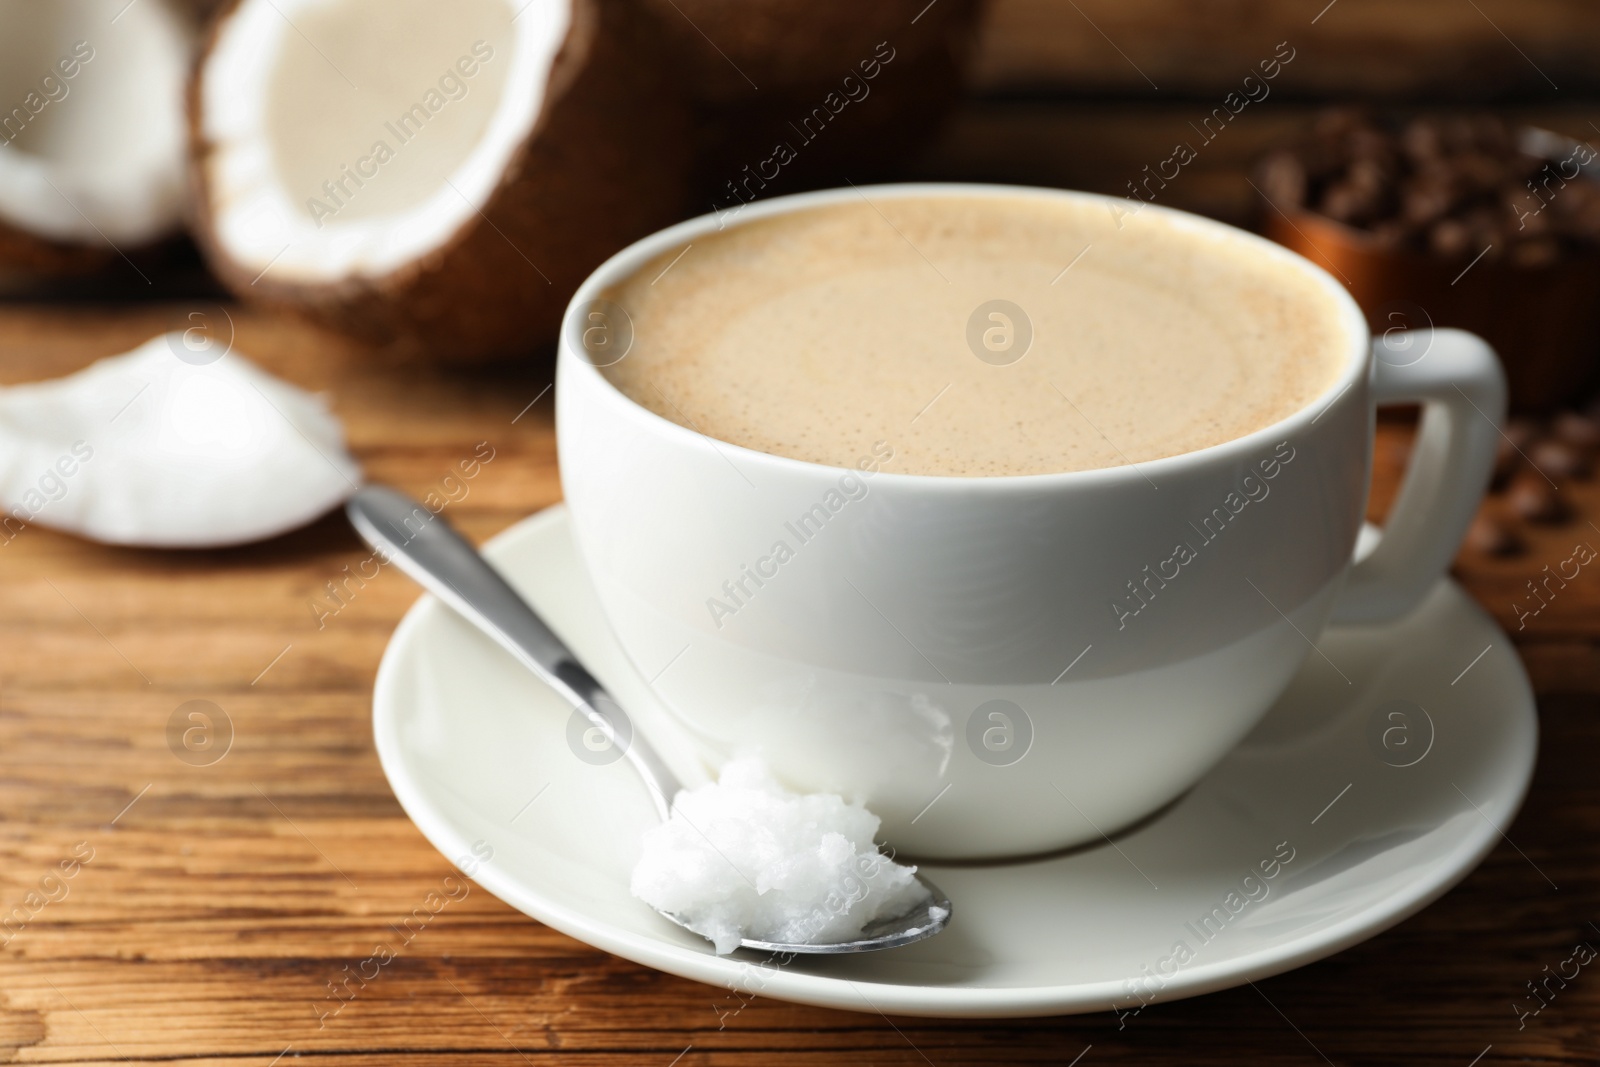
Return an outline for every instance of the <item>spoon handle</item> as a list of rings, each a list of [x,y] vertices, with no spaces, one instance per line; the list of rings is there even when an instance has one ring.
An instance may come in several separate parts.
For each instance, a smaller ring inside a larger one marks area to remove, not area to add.
[[[669,816],[671,799],[681,786],[643,737],[636,733],[620,707],[563,642],[473,546],[443,520],[420,503],[393,489],[370,485],[357,492],[346,505],[347,516],[358,533],[375,550],[518,659],[622,749],[644,781],[663,820]]]

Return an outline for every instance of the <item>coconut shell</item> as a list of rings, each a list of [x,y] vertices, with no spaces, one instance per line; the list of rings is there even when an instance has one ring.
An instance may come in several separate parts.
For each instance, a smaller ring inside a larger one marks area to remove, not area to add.
[[[0,291],[14,296],[56,292],[149,292],[148,285],[163,283],[163,273],[194,259],[182,234],[164,234],[149,242],[121,244],[116,248],[101,240],[97,245],[51,241],[0,222]]]
[[[435,250],[387,274],[326,283],[283,280],[235,261],[216,239],[207,161],[212,148],[201,133],[199,63],[189,93],[197,243],[224,284],[243,299],[292,311],[320,324],[405,353],[467,364],[520,356],[553,341],[570,295],[594,267],[626,244],[681,217],[687,200],[691,148],[687,108],[652,58],[653,25],[625,0],[572,0],[572,23],[550,69],[545,98],[529,135],[513,153],[500,184],[487,203]],[[214,19],[203,49],[209,55],[219,31],[241,0],[235,0]]]
[[[739,186],[741,199],[750,186],[744,166],[758,172],[778,144],[788,144],[796,157],[760,196],[885,176],[927,144],[960,97],[983,0],[890,0],[864,5],[848,0],[642,0],[661,26],[661,38],[679,83],[696,108],[697,192],[722,207],[729,203],[729,181]],[[845,104],[823,134],[803,118],[863,90],[868,94]],[[886,51],[893,56],[870,80],[863,75]]]
[[[232,7],[228,0],[173,0],[174,6],[184,11],[198,24],[204,24],[214,15],[225,7]]]
[[[107,267],[110,260],[117,258],[116,252],[109,247],[71,244],[52,241],[0,222],[0,271],[43,277],[69,277],[95,273]]]
[[[0,220],[0,273],[39,278],[70,278],[96,274],[123,262],[124,255],[134,262],[157,262],[168,250],[181,229],[181,224],[141,242],[120,242],[116,248],[100,238],[92,237],[83,242],[55,240]],[[180,11],[186,4],[203,2],[201,0],[155,0]],[[0,151],[20,151],[9,145],[0,143]],[[209,0],[215,5],[223,0]]]

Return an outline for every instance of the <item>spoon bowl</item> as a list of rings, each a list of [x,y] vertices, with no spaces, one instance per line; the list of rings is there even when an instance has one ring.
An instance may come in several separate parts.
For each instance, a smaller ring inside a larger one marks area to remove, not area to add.
[[[949,919],[952,909],[950,901],[934,884],[919,873],[916,879],[931,892],[931,897],[903,915],[878,919],[865,926],[860,937],[844,942],[798,944],[742,938],[739,947],[774,954],[800,953],[816,955],[849,954],[875,951],[903,946],[928,938],[942,931]],[[685,929],[690,929],[687,922],[675,914],[657,909],[658,913]]]
[[[621,707],[556,634],[470,543],[424,505],[392,489],[373,485],[356,492],[345,508],[352,526],[372,548],[506,650],[607,736],[617,735],[607,709]],[[854,941],[831,943],[786,943],[743,938],[739,947],[774,954],[837,954],[866,952],[903,946],[937,934],[948,924],[952,908],[949,899],[920,873],[916,877],[931,895],[904,915],[873,921]],[[645,784],[660,819],[671,819],[672,800],[682,785],[645,738],[635,731],[623,755]],[[661,910],[667,919],[687,928],[683,919]]]

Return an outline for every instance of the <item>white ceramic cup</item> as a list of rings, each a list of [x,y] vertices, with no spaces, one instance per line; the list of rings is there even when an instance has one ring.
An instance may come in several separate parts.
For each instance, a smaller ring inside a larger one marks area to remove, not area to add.
[[[576,293],[563,326],[556,384],[560,470],[580,552],[621,645],[712,766],[740,750],[759,750],[792,787],[857,798],[883,819],[881,837],[903,854],[933,858],[1011,857],[1096,840],[1149,815],[1190,787],[1253,727],[1307,657],[1325,624],[1389,620],[1411,610],[1446,570],[1489,479],[1506,392],[1495,353],[1474,335],[1442,329],[1370,341],[1360,309],[1336,280],[1287,249],[1220,223],[1149,205],[1145,208],[1221,246],[1317,279],[1350,336],[1337,381],[1312,404],[1271,426],[1223,444],[1130,467],[1041,475],[962,478],[895,474],[867,455],[857,471],[761,453],[710,439],[649,412],[611,386],[590,353],[649,325],[621,321],[600,295],[661,253],[714,231],[727,220],[704,215],[639,241],[602,264]],[[1351,564],[1367,495],[1376,405],[1420,401],[1426,413],[1404,485],[1375,551]],[[909,184],[802,194],[749,204],[734,223],[857,198],[1015,196],[1097,202],[1126,215],[1128,202],[1073,192],[974,185]],[[1330,686],[1352,682],[1318,657]],[[600,348],[583,341],[598,327]]]

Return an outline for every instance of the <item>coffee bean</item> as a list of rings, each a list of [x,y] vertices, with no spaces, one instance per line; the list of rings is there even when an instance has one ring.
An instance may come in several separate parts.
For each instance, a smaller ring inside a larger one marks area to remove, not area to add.
[[[1349,168],[1347,179],[1352,186],[1369,198],[1371,219],[1376,222],[1392,217],[1398,205],[1399,188],[1397,182],[1397,175],[1385,165],[1370,159],[1354,161]]]
[[[1402,217],[1407,221],[1416,225],[1426,225],[1443,217],[1454,207],[1457,197],[1455,187],[1447,176],[1435,172],[1421,174],[1408,181],[1402,193]]]
[[[1502,429],[1502,438],[1518,449],[1525,451],[1540,433],[1539,425],[1528,419],[1515,417],[1507,420]]]
[[[1538,428],[1532,421],[1521,418],[1512,418],[1505,423],[1496,447],[1496,459],[1491,485],[1493,491],[1503,491],[1511,479],[1526,461],[1526,452],[1538,435]]]
[[[1487,263],[1502,259],[1519,268],[1546,267],[1582,250],[1591,254],[1600,249],[1600,183],[1589,177],[1563,178],[1552,161],[1524,154],[1517,146],[1515,132],[1501,116],[1486,112],[1414,118],[1404,124],[1379,122],[1360,108],[1344,107],[1324,111],[1314,119],[1311,133],[1291,151],[1275,153],[1261,163],[1262,189],[1277,204],[1309,206],[1333,219],[1371,232],[1377,247],[1424,249],[1444,259],[1465,260],[1480,254]]]
[[[1470,122],[1462,115],[1444,117],[1440,122],[1441,136],[1448,152],[1455,153],[1470,151],[1476,147],[1474,132]]]
[[[1471,235],[1466,224],[1458,219],[1444,219],[1431,226],[1429,233],[1429,247],[1436,254],[1443,257],[1454,258],[1464,255],[1471,244]]]
[[[1530,462],[1539,470],[1558,482],[1568,479],[1586,480],[1591,474],[1593,469],[1589,457],[1580,449],[1564,441],[1549,439],[1536,443],[1528,453]]]
[[[1526,549],[1526,543],[1513,527],[1485,511],[1481,511],[1473,520],[1466,535],[1466,542],[1470,548],[1482,554],[1497,557],[1507,557],[1522,554]]]
[[[1591,453],[1600,447],[1600,418],[1571,411],[1559,413],[1553,420],[1550,428],[1552,433],[1556,438],[1573,446]]]
[[[1421,163],[1438,158],[1444,151],[1442,134],[1437,123],[1427,118],[1418,118],[1410,121],[1402,132],[1401,141],[1404,152],[1416,163]]]
[[[1508,227],[1514,237],[1529,238],[1548,234],[1557,223],[1555,213],[1546,210],[1547,205],[1525,187],[1507,183],[1500,191],[1500,201],[1510,219],[1515,221]]]
[[[1337,221],[1355,225],[1359,225],[1372,219],[1377,215],[1378,200],[1373,192],[1359,188],[1347,181],[1341,181],[1328,188],[1324,193],[1320,205],[1321,213]]]
[[[1508,494],[1508,503],[1515,513],[1529,522],[1541,524],[1556,524],[1570,517],[1570,511],[1560,493],[1545,478],[1535,471],[1525,470],[1514,479]]]
[[[1398,161],[1397,147],[1393,139],[1386,131],[1370,126],[1364,126],[1353,129],[1346,139],[1346,146],[1353,160],[1378,166],[1385,171],[1392,171]]]
[[[1287,151],[1280,151],[1270,155],[1262,161],[1259,176],[1264,195],[1281,210],[1286,211],[1304,206],[1307,198],[1308,182],[1305,166],[1296,155]]]

